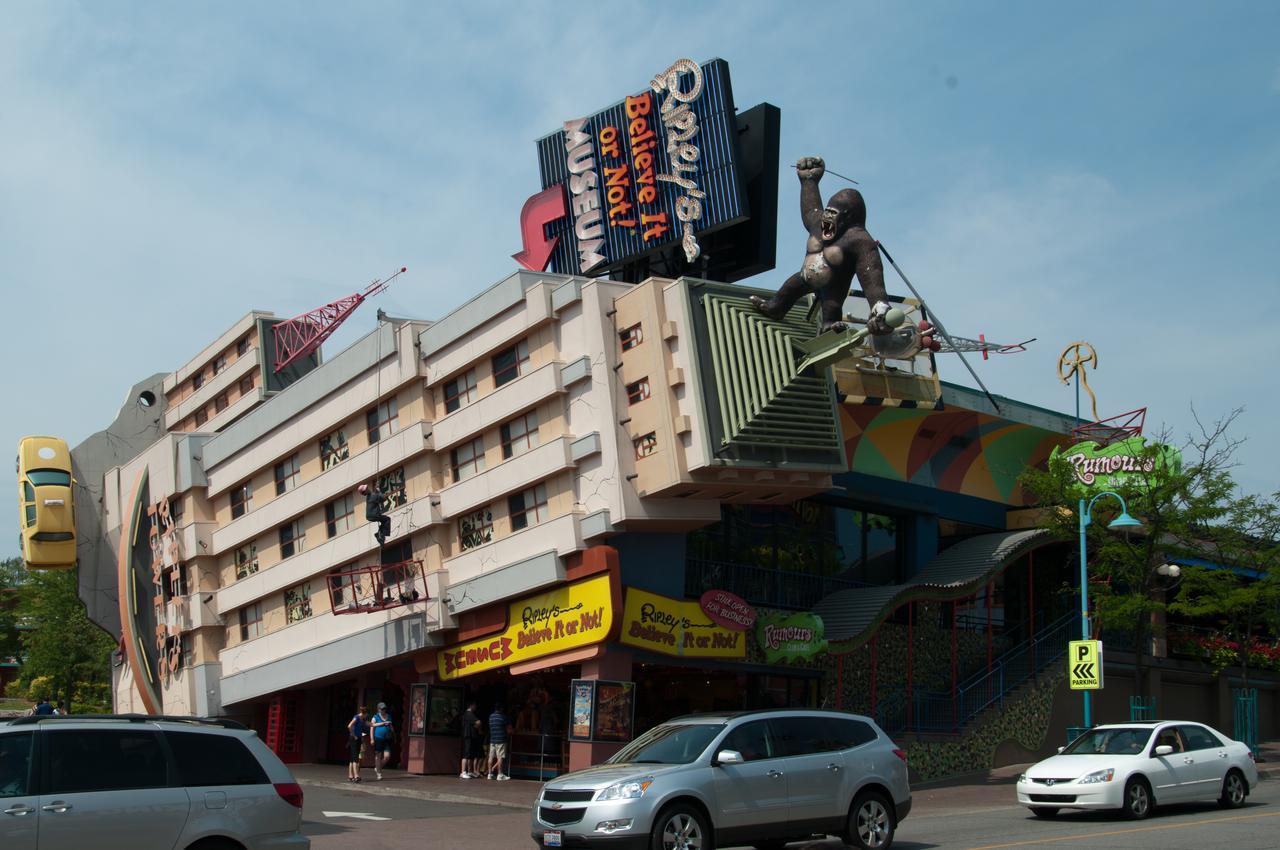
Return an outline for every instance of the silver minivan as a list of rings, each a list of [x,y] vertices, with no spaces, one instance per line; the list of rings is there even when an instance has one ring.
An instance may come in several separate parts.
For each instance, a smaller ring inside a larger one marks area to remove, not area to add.
[[[7,850],[62,850],[79,847],[111,850],[308,850],[310,841],[300,833],[303,793],[286,766],[254,733],[234,722],[140,716],[84,717],[74,716],[28,716],[0,724],[0,848]]]
[[[850,845],[868,850],[888,850],[897,826],[912,808],[905,754],[869,718],[840,712],[809,710],[775,710],[680,717],[652,728],[601,765],[563,775],[545,784],[532,810],[532,837],[540,847],[613,848],[620,850],[706,850],[742,845],[770,849],[816,835],[838,835]]]

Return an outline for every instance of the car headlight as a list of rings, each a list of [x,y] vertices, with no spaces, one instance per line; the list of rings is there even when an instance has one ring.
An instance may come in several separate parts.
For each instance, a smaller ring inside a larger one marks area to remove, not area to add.
[[[1018,778],[1017,783],[1024,784],[1028,782],[1028,777],[1026,773],[1022,773]]]
[[[1108,782],[1113,780],[1115,773],[1114,769],[1106,769],[1091,773],[1077,780],[1077,784],[1090,784]]]
[[[614,784],[603,789],[596,798],[597,801],[632,799],[642,797],[653,782],[653,777],[650,776],[635,780],[630,780]]]

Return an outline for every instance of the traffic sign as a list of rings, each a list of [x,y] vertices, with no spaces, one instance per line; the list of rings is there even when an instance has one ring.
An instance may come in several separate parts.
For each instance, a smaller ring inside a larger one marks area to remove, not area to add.
[[[1071,690],[1091,690],[1103,688],[1103,653],[1102,642],[1097,640],[1070,641],[1068,656],[1068,673]]]

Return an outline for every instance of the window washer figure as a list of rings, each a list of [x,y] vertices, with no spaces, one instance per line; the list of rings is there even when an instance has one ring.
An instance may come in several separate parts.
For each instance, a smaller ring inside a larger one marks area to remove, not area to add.
[[[386,503],[386,495],[376,485],[360,484],[357,491],[365,496],[366,516],[367,521],[375,521],[379,523],[379,529],[375,534],[375,538],[381,547],[390,533],[391,520],[384,511]]]

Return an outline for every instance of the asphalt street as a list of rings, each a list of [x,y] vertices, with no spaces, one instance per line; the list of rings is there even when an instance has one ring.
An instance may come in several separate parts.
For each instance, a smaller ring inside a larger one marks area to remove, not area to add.
[[[1148,820],[1134,823],[1109,813],[1065,813],[1055,820],[1038,820],[1022,807],[1011,804],[1012,786],[991,787],[976,799],[972,793],[916,793],[916,808],[899,830],[894,846],[898,850],[1010,850],[1014,848],[1049,848],[1067,850],[1197,850],[1213,846],[1244,850],[1274,850],[1280,846],[1280,782],[1260,783],[1243,809],[1225,811],[1210,803],[1159,808]],[[507,807],[430,801],[305,785],[304,832],[311,837],[314,850],[504,850],[530,847],[528,813]],[[793,843],[789,850],[834,850],[843,846],[838,840]]]

